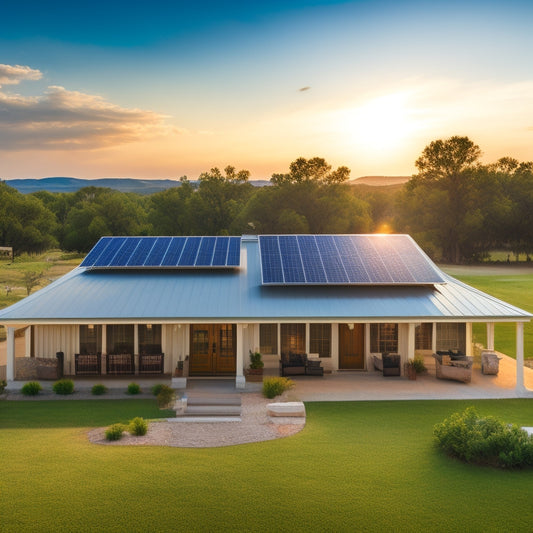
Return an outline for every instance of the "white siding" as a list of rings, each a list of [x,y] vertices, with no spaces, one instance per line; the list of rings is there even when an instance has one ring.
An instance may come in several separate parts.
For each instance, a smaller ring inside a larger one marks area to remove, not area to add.
[[[57,352],[63,352],[65,357],[64,370],[66,374],[74,374],[74,354],[79,351],[79,329],[77,325],[56,325],[44,326],[36,325],[34,328],[34,352],[36,357],[47,357],[54,358]]]

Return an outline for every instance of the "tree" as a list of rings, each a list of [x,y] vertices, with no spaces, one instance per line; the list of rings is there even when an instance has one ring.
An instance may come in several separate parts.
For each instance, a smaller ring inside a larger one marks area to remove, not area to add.
[[[302,183],[310,181],[322,184],[326,184],[343,183],[349,179],[350,169],[345,166],[338,167],[335,171],[331,171],[331,166],[323,158],[317,157],[307,160],[301,156],[290,164],[288,174],[273,174],[270,181],[275,185],[282,185],[288,183]]]
[[[39,285],[39,282],[42,277],[43,273],[41,271],[40,273],[33,271],[28,271],[24,273],[23,278],[24,285],[27,291],[27,295],[29,296],[33,288]]]
[[[400,197],[401,225],[414,235],[423,235],[422,241],[431,241],[440,248],[442,258],[447,261],[458,263],[474,254],[476,237],[482,227],[483,217],[476,202],[475,175],[479,166],[478,161],[481,155],[479,147],[466,137],[455,136],[448,139],[433,141],[423,150],[422,154],[415,164],[419,172],[407,184],[404,192]]]

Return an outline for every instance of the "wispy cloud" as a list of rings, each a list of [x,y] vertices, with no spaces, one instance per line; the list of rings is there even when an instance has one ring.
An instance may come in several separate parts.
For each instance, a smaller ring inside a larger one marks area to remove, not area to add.
[[[160,135],[179,132],[165,124],[166,116],[150,111],[125,108],[107,101],[100,96],[71,91],[59,86],[50,86],[44,94],[37,96],[24,96],[0,91],[0,150],[49,149],[90,149],[103,148],[147,139]],[[24,79],[37,81],[41,76],[41,72],[28,67],[18,66],[0,65],[0,83],[15,84]]]
[[[42,74],[39,70],[33,69],[28,66],[14,65],[0,64],[0,87],[3,85],[15,85],[24,80],[38,80],[42,78]]]

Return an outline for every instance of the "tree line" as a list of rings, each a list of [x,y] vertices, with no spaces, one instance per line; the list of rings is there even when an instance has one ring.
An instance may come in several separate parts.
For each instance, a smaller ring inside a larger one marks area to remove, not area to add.
[[[363,233],[384,231],[409,233],[434,259],[457,263],[478,260],[491,250],[500,249],[529,254],[533,252],[533,162],[522,163],[507,156],[490,165],[480,164],[481,150],[469,138],[458,136],[430,142],[416,162],[418,172],[402,187],[391,189],[378,187],[366,188],[348,183],[350,171],[345,165],[334,169],[322,158],[296,158],[285,174],[272,174],[271,186],[257,187],[250,184],[250,172],[229,166],[222,171],[215,168],[201,174],[196,185],[182,177],[180,186],[146,196],[89,186],[73,193],[52,193],[44,191],[25,195],[0,182],[0,246],[12,246],[16,253],[37,253],[56,246],[67,251],[87,252],[103,235],[228,235],[282,233]]]

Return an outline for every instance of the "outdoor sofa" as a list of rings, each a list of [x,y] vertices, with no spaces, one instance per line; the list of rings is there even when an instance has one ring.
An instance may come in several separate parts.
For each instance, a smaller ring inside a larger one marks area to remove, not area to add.
[[[378,370],[382,372],[384,377],[389,376],[401,376],[401,358],[399,354],[392,354],[384,353],[382,354],[373,354],[373,362],[375,370]]]
[[[307,354],[297,353],[290,353],[288,354],[282,354],[279,364],[280,372],[280,376],[297,375],[316,375],[323,376],[324,370],[322,366],[321,361],[317,360],[308,359]]]
[[[446,379],[460,381],[468,384],[471,381],[472,373],[473,358],[468,356],[457,350],[450,350],[448,351],[439,351],[435,354],[433,354],[436,364],[436,377],[439,379]]]

